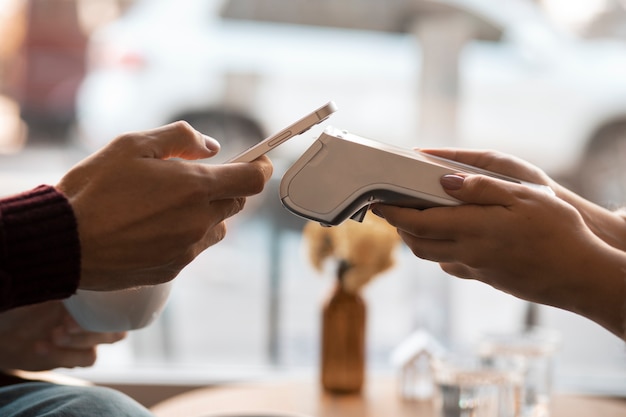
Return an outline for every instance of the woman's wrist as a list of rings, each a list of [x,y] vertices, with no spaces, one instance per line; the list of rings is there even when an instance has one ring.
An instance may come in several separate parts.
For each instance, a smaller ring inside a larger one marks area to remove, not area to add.
[[[590,319],[601,325],[616,335],[626,340],[626,253],[608,245],[602,244],[594,251],[585,255],[587,266],[571,279],[577,281],[576,295],[572,296],[573,304],[565,308]]]
[[[594,234],[613,247],[626,252],[626,212],[620,210],[616,211],[612,211],[588,200],[557,183],[553,181],[550,186],[555,192],[556,196],[565,201],[577,209],[583,218],[585,223]]]

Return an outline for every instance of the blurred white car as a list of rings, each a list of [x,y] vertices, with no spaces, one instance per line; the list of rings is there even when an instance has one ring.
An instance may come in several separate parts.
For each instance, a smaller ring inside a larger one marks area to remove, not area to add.
[[[599,201],[624,199],[625,152],[615,150],[626,144],[626,46],[619,42],[580,40],[557,30],[531,1],[521,0],[442,0],[434,2],[464,13],[479,34],[463,48],[459,62],[458,95],[450,98],[457,103],[455,143],[437,143],[420,131],[422,46],[408,28],[416,18],[427,18],[421,3],[407,0],[370,0],[364,8],[363,2],[255,0],[139,0],[123,17],[94,34],[89,45],[89,71],[79,91],[77,110],[80,135],[92,147],[99,147],[122,132],[150,128],[182,118],[222,141],[224,159],[265,135],[278,130],[332,98],[340,108],[328,124],[374,139],[404,146],[449,145],[496,149],[514,154],[537,164],[554,176],[581,181],[582,192]],[[271,154],[292,159],[311,142],[297,137]],[[606,163],[606,154],[623,161]]]

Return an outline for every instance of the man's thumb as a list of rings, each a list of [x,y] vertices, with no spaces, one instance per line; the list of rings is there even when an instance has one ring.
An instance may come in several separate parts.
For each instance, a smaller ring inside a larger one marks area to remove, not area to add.
[[[186,122],[175,122],[155,129],[150,132],[154,139],[151,143],[151,147],[154,153],[154,157],[159,159],[180,158],[190,160],[200,159],[212,157],[220,151],[220,144],[214,139],[199,132]]]

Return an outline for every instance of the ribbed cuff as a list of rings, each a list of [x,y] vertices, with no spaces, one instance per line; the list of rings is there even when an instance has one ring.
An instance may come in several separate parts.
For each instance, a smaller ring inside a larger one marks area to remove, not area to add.
[[[77,290],[80,275],[80,245],[76,220],[71,206],[64,195],[51,186],[43,185],[29,191],[0,200],[0,267],[2,274],[0,301],[0,310],[55,299],[67,298]]]

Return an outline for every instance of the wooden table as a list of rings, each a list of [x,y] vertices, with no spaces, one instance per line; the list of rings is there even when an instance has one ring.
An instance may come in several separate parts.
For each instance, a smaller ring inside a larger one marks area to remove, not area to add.
[[[430,402],[416,402],[400,400],[394,379],[384,378],[370,378],[361,395],[332,395],[322,392],[316,380],[302,380],[260,383],[201,388],[173,397],[154,406],[152,410],[157,417],[202,417],[226,415],[233,416],[248,413],[248,415],[280,415],[280,413],[308,417],[400,417],[433,416],[433,409]],[[552,417],[626,417],[626,399],[558,394],[554,396]]]

